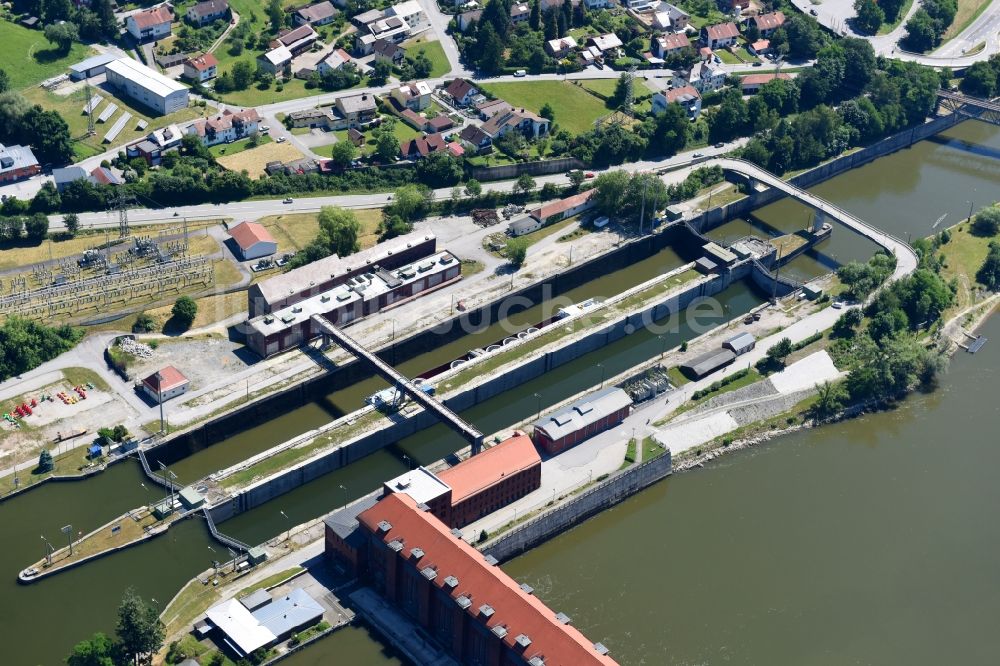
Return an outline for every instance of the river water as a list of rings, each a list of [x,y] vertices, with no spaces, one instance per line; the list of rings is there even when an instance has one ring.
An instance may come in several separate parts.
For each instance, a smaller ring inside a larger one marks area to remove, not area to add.
[[[792,662],[824,663],[904,661],[928,662],[961,642],[970,662],[983,663],[976,655],[997,652],[981,623],[997,617],[995,577],[988,578],[980,565],[998,545],[994,533],[983,534],[982,511],[997,504],[984,482],[991,461],[975,459],[998,421],[987,398],[999,352],[991,344],[974,359],[957,359],[942,391],[908,401],[901,410],[790,438],[747,454],[735,455],[707,471],[668,480],[507,566],[515,576],[537,582],[540,597],[569,615],[593,640],[604,640],[623,663]],[[150,501],[157,491],[143,489],[137,465],[121,465],[85,482],[47,485],[0,505],[0,531],[6,538],[0,566],[9,576],[1,586],[0,632],[7,638],[4,664],[58,664],[74,642],[94,631],[113,629],[113,610],[126,584],[163,604],[184,582],[220,557],[199,521],[188,521],[149,543],[27,587],[15,584],[16,571],[42,554],[41,534],[58,544],[63,524],[87,531],[127,509]],[[998,197],[1000,130],[968,122],[945,134],[943,141],[925,142],[816,187],[817,192],[899,235],[925,233],[943,213],[945,226],[968,214],[969,195],[977,206]],[[401,454],[428,463],[459,447],[449,432],[435,427],[224,524],[224,529],[255,543],[284,529],[283,509],[295,523],[313,517],[373,488],[402,467]],[[660,351],[663,342],[642,331],[510,395],[472,409],[465,415],[487,432],[534,414],[539,391],[546,405],[601,380],[595,363],[604,364],[608,377]],[[231,448],[205,448],[203,458],[177,463],[185,480],[229,463],[235,450],[261,449],[329,419],[331,411],[353,409],[370,388],[357,386],[331,403],[232,438]],[[340,632],[295,656],[291,663],[396,664],[396,660],[362,628]],[[871,252],[853,234],[837,228],[819,261],[863,259]],[[805,212],[787,201],[759,210],[757,219],[790,232],[805,226]],[[960,447],[979,445],[966,463],[969,477],[940,475],[943,442],[953,457]],[[721,296],[733,317],[759,301],[743,286]],[[767,597],[757,580],[765,564],[790,580]],[[942,430],[952,417],[963,424],[963,432],[988,436],[967,443]],[[727,479],[745,467],[757,474],[742,484]],[[796,260],[789,269],[809,275],[809,256]],[[952,401],[970,408],[956,417],[942,408]],[[826,482],[802,476],[809,460]],[[917,621],[929,617],[943,625],[933,631]],[[691,335],[682,325],[669,344]],[[658,271],[679,264],[665,255]],[[927,648],[933,637],[941,638],[938,652]],[[685,540],[675,534],[685,528],[693,532]],[[742,577],[719,578],[734,568]],[[751,532],[744,523],[769,525]],[[645,521],[627,520],[645,510]],[[862,461],[842,454],[864,452]],[[572,540],[590,538],[583,549]],[[895,547],[909,542],[912,553]]]

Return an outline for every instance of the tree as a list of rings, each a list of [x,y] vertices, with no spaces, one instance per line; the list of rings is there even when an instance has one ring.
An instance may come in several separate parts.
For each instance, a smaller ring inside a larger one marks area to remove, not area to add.
[[[147,333],[156,329],[156,321],[152,316],[145,312],[141,312],[137,316],[132,328],[134,333]]]
[[[392,73],[392,67],[390,62],[386,60],[377,60],[372,64],[372,69],[368,76],[369,85],[376,86],[385,85]]]
[[[54,461],[52,455],[47,449],[42,449],[39,455],[38,467],[37,469],[39,473],[44,473],[52,471],[54,468]]]
[[[122,656],[126,662],[136,665],[151,663],[153,655],[162,647],[164,636],[164,625],[160,622],[157,610],[149,605],[130,587],[125,592],[118,609],[116,630]]]
[[[373,131],[373,137],[375,145],[375,155],[383,161],[390,162],[394,161],[400,152],[400,146],[399,141],[396,137],[393,130],[396,121],[390,118],[382,123],[377,129]]]
[[[615,89],[609,102],[614,108],[618,108],[624,105],[630,92],[630,88],[631,82],[628,73],[623,72],[620,76],[616,83]]]
[[[539,114],[542,117],[548,119],[550,122],[554,122],[555,118],[555,114],[554,110],[548,102],[545,102],[541,108]]]
[[[114,12],[114,7],[111,0],[92,0],[91,7],[97,17],[102,34],[109,39],[116,37],[118,32],[117,19]]]
[[[471,197],[478,197],[482,192],[482,184],[477,180],[473,179],[469,179],[465,185],[464,191],[466,196]]]
[[[749,119],[747,106],[738,90],[730,89],[723,93],[722,103],[709,118],[709,138],[710,142],[728,141],[744,133]]]
[[[595,207],[600,213],[609,216],[613,215],[617,216],[619,212],[624,206],[624,202],[630,179],[629,173],[619,170],[605,172],[598,176],[594,183],[596,192],[593,196]]]
[[[10,82],[9,77],[6,71],[0,68],[0,93],[6,92],[10,87]]]
[[[408,58],[413,71],[413,77],[420,79],[429,77],[433,69],[433,65],[422,48],[413,58]]]
[[[854,22],[855,27],[864,34],[874,35],[885,21],[885,15],[883,11],[875,0],[855,0],[854,5],[856,15]]]
[[[939,39],[938,24],[922,6],[910,18],[905,27],[906,33],[902,41],[909,50],[920,52],[927,51],[937,44]]]
[[[791,340],[786,337],[781,339],[770,348],[768,350],[766,354],[767,358],[776,361],[782,361],[793,352],[793,346]]]
[[[856,328],[861,324],[863,318],[861,310],[857,308],[851,308],[842,314],[834,324],[831,330],[832,337],[849,338],[854,337]]]
[[[26,142],[31,144],[35,154],[40,162],[50,162],[56,164],[64,164],[70,161],[74,155],[72,143],[67,123],[55,110],[48,111],[36,104],[21,118],[20,125],[24,128],[29,128],[31,140]]]
[[[975,235],[983,237],[991,237],[997,235],[1000,230],[1000,206],[990,206],[979,211],[974,218],[971,229]]]
[[[814,416],[819,419],[828,417],[840,410],[843,406],[843,402],[847,397],[846,391],[841,383],[833,383],[826,381],[822,384],[817,386],[817,400],[813,407]]]
[[[419,180],[433,188],[444,187],[456,184],[461,180],[463,173],[461,165],[457,159],[452,157],[450,153],[444,151],[432,153],[418,163],[416,169]]]
[[[49,229],[49,221],[47,216],[43,213],[38,212],[32,215],[26,220],[25,225],[26,234],[29,241],[36,243],[41,243],[47,236]]]
[[[63,21],[67,21],[71,18],[73,11],[73,6],[70,0],[41,0],[37,4],[41,18],[45,24],[54,24]]]
[[[512,265],[516,267],[521,267],[524,263],[526,259],[528,244],[526,240],[522,238],[512,238],[507,240],[505,248],[505,256]]]
[[[272,31],[277,32],[284,27],[286,17],[281,0],[269,0],[266,10],[271,24]]]
[[[653,131],[649,143],[649,150],[659,156],[671,156],[683,149],[686,144],[689,123],[687,112],[681,105],[675,102],[667,105],[665,111],[655,117]]]
[[[115,647],[112,639],[99,631],[90,638],[77,643],[72,652],[66,660],[67,666],[114,666],[113,656]]]
[[[990,60],[975,63],[967,69],[961,83],[961,89],[968,94],[988,98],[995,96],[1000,84],[1000,58],[993,56]],[[0,92],[4,87],[0,85]]]
[[[530,174],[524,173],[517,178],[513,187],[513,190],[515,194],[519,193],[525,195],[531,192],[537,184]]]
[[[386,215],[394,215],[408,222],[424,217],[428,211],[433,194],[426,186],[416,185],[406,185],[395,190],[392,203],[384,208]]]
[[[59,50],[64,53],[68,53],[74,41],[79,40],[79,31],[77,26],[73,23],[68,22],[50,24],[45,27],[44,34],[47,40],[58,46]]]
[[[80,222],[79,217],[76,213],[71,213],[63,216],[63,222],[67,234],[74,237],[78,231]]]
[[[333,145],[331,149],[331,158],[334,163],[342,168],[348,167],[356,157],[357,152],[356,148],[352,142],[348,140],[342,140]]]
[[[497,73],[502,69],[504,62],[504,46],[491,24],[484,22],[477,40],[477,49],[479,56],[477,63],[479,67],[484,73],[491,74]],[[491,0],[491,4],[502,4],[495,0]]]
[[[59,210],[61,202],[61,197],[54,183],[46,181],[32,199],[30,209],[35,212],[44,212],[49,213]]]
[[[568,177],[572,187],[575,189],[579,189],[583,182],[585,181],[586,177],[585,173],[581,170],[578,169],[568,172]]]
[[[990,241],[988,253],[983,263],[976,274],[976,280],[991,290],[996,291],[1000,290],[1000,245],[995,241]]]
[[[172,309],[172,317],[182,329],[186,329],[190,327],[196,317],[198,309],[196,302],[188,296],[184,295],[177,299]]]
[[[361,228],[360,222],[352,211],[332,206],[322,206],[318,218],[320,229],[319,237],[325,241],[330,250],[329,254],[336,254],[342,257],[350,256],[359,249],[358,238]]]
[[[532,31],[539,31],[541,28],[541,15],[540,0],[533,0],[529,17],[529,25]]]
[[[250,86],[254,79],[255,72],[254,67],[249,61],[243,60],[239,60],[234,65],[231,71],[233,81],[233,85],[236,90],[243,90]]]

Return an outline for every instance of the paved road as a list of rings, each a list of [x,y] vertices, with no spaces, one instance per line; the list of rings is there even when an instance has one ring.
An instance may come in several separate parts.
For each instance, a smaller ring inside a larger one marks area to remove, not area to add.
[[[947,42],[932,54],[936,57],[961,57],[969,50],[984,42],[988,43],[984,53],[990,54],[1000,52],[1000,1],[994,0],[986,10],[959,35]]]

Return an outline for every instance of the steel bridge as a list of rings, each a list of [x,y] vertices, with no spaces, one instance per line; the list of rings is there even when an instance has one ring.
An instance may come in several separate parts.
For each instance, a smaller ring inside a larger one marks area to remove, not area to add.
[[[402,392],[424,409],[438,417],[443,423],[470,443],[473,455],[480,452],[484,438],[483,434],[447,407],[440,401],[425,392],[411,381],[348,335],[341,329],[319,315],[312,315],[311,319],[318,327],[325,341],[331,340],[360,360],[365,362],[374,369],[376,373]]]
[[[974,119],[985,121],[1000,126],[1000,103],[940,89],[937,93],[939,107],[953,113]]]

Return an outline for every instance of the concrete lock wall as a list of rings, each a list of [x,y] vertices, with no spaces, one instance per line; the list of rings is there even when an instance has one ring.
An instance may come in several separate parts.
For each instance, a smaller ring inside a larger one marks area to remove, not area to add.
[[[682,310],[699,298],[711,296],[724,290],[733,280],[717,276],[713,280],[699,283],[637,313],[621,317],[562,347],[555,349],[497,375],[478,385],[443,401],[449,408],[459,413],[506,391],[511,390],[560,366],[642,329],[646,324]],[[230,499],[210,508],[213,520],[218,523],[271,500],[325,474],[342,468],[376,451],[438,423],[437,417],[421,410],[409,417],[400,417],[387,426],[341,445],[321,457],[308,461],[250,487]]]
[[[471,169],[471,177],[481,181],[486,181],[516,178],[525,173],[535,176],[559,173],[576,169],[583,169],[587,166],[577,158],[567,157],[562,158],[488,167],[475,167]]]
[[[672,470],[670,449],[654,460],[642,463],[606,480],[572,500],[551,510],[539,517],[516,528],[485,548],[484,552],[502,562],[523,553],[623,500],[671,474]]]

